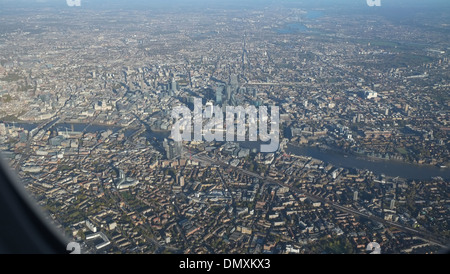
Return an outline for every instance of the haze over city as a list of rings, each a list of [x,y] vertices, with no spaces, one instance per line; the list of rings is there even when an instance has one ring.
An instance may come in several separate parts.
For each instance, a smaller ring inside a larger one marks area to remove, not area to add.
[[[315,1],[235,0],[157,1],[81,0],[81,7],[69,6],[65,0],[0,0],[0,151],[28,191],[59,229],[87,253],[267,254],[366,253],[369,243],[379,243],[382,253],[436,253],[450,243],[449,217],[450,213],[449,66],[450,2],[446,0],[417,1],[399,0],[381,0],[381,6],[369,6],[366,0]],[[252,116],[251,110],[279,109],[279,115],[264,120],[277,135],[275,149],[266,152],[261,149],[268,140],[250,138],[252,124],[255,136],[261,136],[261,116]],[[170,134],[176,121],[172,114],[174,109],[190,110],[192,122],[186,124],[197,138],[174,140]],[[234,120],[213,120],[228,107],[248,111]],[[204,138],[210,133],[225,136],[230,127],[238,129],[222,140]],[[209,123],[220,127],[203,128]],[[246,138],[232,140],[235,134]]]

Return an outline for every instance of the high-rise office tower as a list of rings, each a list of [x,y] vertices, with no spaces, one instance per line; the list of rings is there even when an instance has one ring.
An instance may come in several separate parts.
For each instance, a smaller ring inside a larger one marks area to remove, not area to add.
[[[238,76],[235,74],[231,74],[230,79],[230,84],[233,89],[237,89],[239,85],[238,80]]]
[[[174,157],[178,157],[181,156],[182,152],[182,143],[181,141],[177,142],[174,141],[173,144],[174,144],[173,148],[174,146]]]
[[[215,90],[216,103],[219,104],[223,103],[222,102],[222,95],[223,87],[221,86],[217,86]]]
[[[226,90],[227,98],[228,102],[231,98],[233,92],[232,87],[233,86],[227,85],[226,86]]]
[[[390,208],[392,211],[395,207],[395,199],[392,199],[390,203]]]
[[[167,160],[168,159],[172,159],[177,157],[181,155],[182,151],[182,142],[176,142],[172,140],[170,140],[166,138],[163,142],[163,147],[166,153]]]
[[[177,92],[177,81],[176,83],[175,78],[172,78],[172,79],[171,83],[170,88],[172,92]]]
[[[163,142],[163,147],[166,153],[166,157],[167,159],[171,159],[172,157],[171,151],[169,143],[169,140],[165,138]]]

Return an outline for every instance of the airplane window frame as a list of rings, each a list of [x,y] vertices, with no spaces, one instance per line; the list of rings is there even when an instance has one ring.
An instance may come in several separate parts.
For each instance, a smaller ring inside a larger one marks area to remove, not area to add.
[[[69,242],[47,219],[46,215],[23,186],[17,176],[12,172],[0,153],[0,254],[67,254],[65,244]]]

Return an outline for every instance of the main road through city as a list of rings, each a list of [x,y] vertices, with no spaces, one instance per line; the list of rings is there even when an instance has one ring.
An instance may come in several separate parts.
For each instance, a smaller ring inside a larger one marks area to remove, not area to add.
[[[216,165],[220,166],[224,168],[232,169],[236,171],[247,175],[259,179],[265,183],[272,184],[276,184],[282,186],[288,187],[292,191],[297,193],[302,194],[313,201],[318,201],[324,204],[327,204],[336,209],[354,215],[366,218],[370,220],[378,222],[389,226],[394,227],[402,231],[411,233],[430,243],[446,248],[447,243],[443,243],[438,237],[428,232],[422,231],[415,229],[390,221],[385,220],[376,216],[361,212],[355,209],[346,207],[335,203],[325,198],[317,196],[299,189],[296,187],[279,182],[275,181],[242,168],[232,166],[227,163],[220,161],[215,160],[207,156],[202,152],[191,155],[185,155],[199,161],[205,163],[209,165]]]

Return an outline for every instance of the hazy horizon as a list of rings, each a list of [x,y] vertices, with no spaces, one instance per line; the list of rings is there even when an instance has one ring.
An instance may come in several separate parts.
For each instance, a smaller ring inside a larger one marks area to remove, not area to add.
[[[220,8],[229,7],[250,7],[248,6],[262,7],[266,5],[286,5],[290,6],[295,5],[307,7],[324,8],[332,6],[341,6],[368,7],[366,0],[319,0],[315,1],[305,0],[231,0],[224,1],[216,0],[164,0],[153,0],[149,1],[141,0],[130,0],[126,1],[120,0],[81,0],[81,7],[96,7],[100,5],[108,5],[108,7],[115,7],[119,6],[130,7],[134,5],[152,7],[164,7],[173,8],[186,6],[193,7],[197,5],[200,7],[216,7]],[[450,2],[446,0],[430,0],[426,1],[416,0],[381,0],[381,7],[372,7],[375,8],[383,8],[392,7],[399,8],[430,7],[435,7],[450,8]],[[4,5],[8,7],[25,7],[29,5],[47,7],[56,7],[67,6],[66,0],[1,0],[0,5]]]

